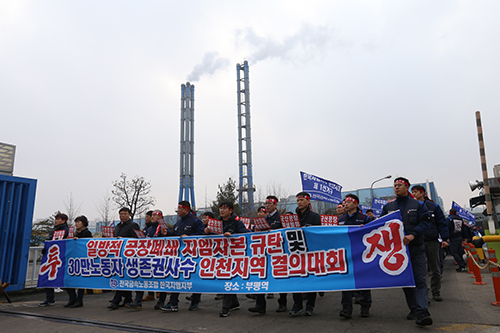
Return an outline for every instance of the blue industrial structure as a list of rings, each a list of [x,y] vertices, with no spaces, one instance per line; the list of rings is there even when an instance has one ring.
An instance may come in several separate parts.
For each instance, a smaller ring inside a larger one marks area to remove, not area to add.
[[[239,159],[239,204],[242,210],[242,216],[250,216],[254,211],[254,193],[255,189],[253,185],[252,168],[251,132],[249,89],[249,69],[248,62],[244,61],[243,65],[236,64],[237,74],[237,97],[238,119],[238,137]],[[243,78],[240,77],[243,70]],[[240,85],[243,81],[243,87]]]
[[[10,176],[0,174],[0,278],[2,282],[7,282],[10,284],[6,291],[12,291],[24,289],[27,268],[30,244],[37,180]]]
[[[190,202],[194,210],[196,206],[194,190],[194,86],[188,82],[181,85],[181,115],[180,138],[180,179],[179,202],[185,200]]]

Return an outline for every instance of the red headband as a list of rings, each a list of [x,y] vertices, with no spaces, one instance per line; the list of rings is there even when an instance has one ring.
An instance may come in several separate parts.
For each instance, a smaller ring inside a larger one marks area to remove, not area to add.
[[[180,204],[178,204],[178,209],[183,208],[189,211],[190,209],[190,207]]]
[[[345,201],[349,201],[353,202],[357,204],[359,204],[359,202],[355,199],[351,197],[347,197],[343,200]]]
[[[304,198],[310,200],[310,196],[306,195],[299,195],[301,196],[297,196],[297,198]]]
[[[261,208],[260,211],[263,212],[267,213],[267,210],[265,208]]]
[[[267,201],[265,202],[271,202],[277,204],[277,200],[270,198],[269,198],[265,200]]]
[[[163,214],[158,211],[153,211],[152,215],[153,214],[154,215],[163,216],[161,215]]]
[[[425,190],[426,189],[415,189],[425,194],[426,193]]]
[[[409,183],[401,179],[399,179],[395,181],[394,184],[403,184],[407,186],[408,187],[410,186]]]

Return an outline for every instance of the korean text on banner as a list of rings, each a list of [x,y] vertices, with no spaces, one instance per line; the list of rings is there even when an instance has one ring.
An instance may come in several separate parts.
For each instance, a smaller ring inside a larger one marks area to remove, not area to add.
[[[42,259],[38,287],[82,288],[124,290],[149,290],[177,292],[214,293],[275,293],[387,288],[414,286],[414,282],[407,247],[403,246],[404,229],[399,210],[363,226],[321,226],[281,229],[265,232],[239,234],[226,237],[219,235],[131,239],[113,239],[105,238],[47,241],[45,245],[46,253]]]

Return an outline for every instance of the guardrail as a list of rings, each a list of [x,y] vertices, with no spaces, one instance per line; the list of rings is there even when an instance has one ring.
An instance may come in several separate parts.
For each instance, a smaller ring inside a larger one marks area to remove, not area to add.
[[[30,247],[29,250],[28,266],[27,267],[25,283],[25,288],[36,288],[38,279],[39,270],[39,266],[41,262],[43,246],[39,246],[37,247]]]

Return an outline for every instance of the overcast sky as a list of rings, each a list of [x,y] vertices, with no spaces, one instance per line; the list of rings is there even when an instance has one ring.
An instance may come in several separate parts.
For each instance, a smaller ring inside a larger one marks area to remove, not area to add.
[[[42,1],[0,0],[0,142],[17,145],[14,176],[38,179],[35,218],[44,218],[63,208],[71,193],[83,214],[92,219],[99,217],[95,206],[112,188],[112,181],[119,178],[121,172],[151,180],[157,208],[173,215],[179,197],[180,85],[189,79],[195,86],[195,179],[196,203],[199,208],[215,199],[218,185],[238,176],[236,81],[236,64],[248,59],[250,67],[250,91],[254,184],[263,191],[272,182],[279,184],[291,195],[301,190],[300,170],[337,182],[346,190],[370,187],[371,182],[389,174],[406,176],[412,182],[434,181],[447,210],[453,200],[466,207],[472,194],[466,182],[482,178],[474,111],[481,110],[489,174],[493,177],[493,165],[500,164],[500,101],[498,97],[500,72],[500,2],[492,1],[62,1]],[[375,186],[390,186],[388,179]]]

